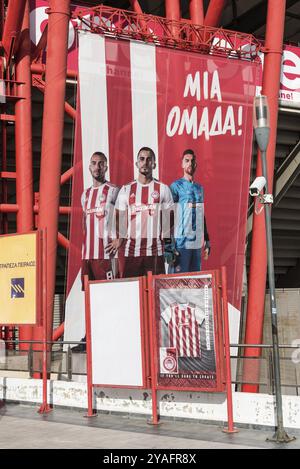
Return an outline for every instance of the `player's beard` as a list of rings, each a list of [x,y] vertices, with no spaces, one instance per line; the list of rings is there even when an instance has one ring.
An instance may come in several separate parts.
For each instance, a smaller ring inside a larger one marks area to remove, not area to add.
[[[194,175],[195,171],[195,169],[191,167],[192,168],[187,168],[185,171],[185,172],[187,175],[192,177]]]

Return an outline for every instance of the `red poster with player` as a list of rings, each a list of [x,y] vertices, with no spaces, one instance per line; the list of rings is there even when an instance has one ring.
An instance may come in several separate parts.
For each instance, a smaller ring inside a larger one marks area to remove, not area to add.
[[[115,277],[120,275],[120,260],[124,254],[130,276],[140,275],[141,265],[155,273],[180,272],[216,269],[223,265],[227,267],[229,311],[235,334],[231,339],[235,342],[238,337],[239,313],[241,300],[252,139],[252,109],[258,75],[257,63],[168,49],[139,42],[117,40],[83,31],[79,35],[79,78],[73,189],[73,212],[71,224],[66,313],[65,340],[80,340],[84,335],[84,305],[81,281],[82,252],[104,252],[100,249],[92,249],[84,243],[96,244],[107,229],[100,233],[98,220],[102,215],[114,212],[114,207],[130,213],[130,227],[124,235],[127,240],[115,256],[115,250],[105,259],[90,259],[101,261],[101,271]],[[195,237],[186,236],[187,242],[198,240],[199,244],[192,247],[193,256],[179,253],[179,263],[174,261],[173,249],[169,260],[166,255],[166,245],[160,233],[158,212],[170,207],[172,199],[180,208],[175,228],[176,251],[181,251],[181,235],[177,233],[188,223]],[[139,152],[141,148],[152,149],[151,177],[146,185],[140,182],[142,170]],[[91,189],[102,170],[109,197]],[[103,168],[96,174],[92,168],[92,156],[98,153],[93,159],[102,161]],[[88,222],[89,232],[83,235],[83,219]],[[161,257],[156,264],[149,264],[150,256]],[[161,261],[162,254],[169,263],[165,270]],[[105,237],[104,250],[110,241]],[[132,234],[137,237],[130,245]]]
[[[157,378],[157,387],[163,389],[195,389],[205,391],[222,391],[222,375],[224,364],[223,356],[220,352],[223,341],[219,304],[217,297],[215,277],[213,273],[206,273],[196,276],[178,277],[159,277],[154,279],[155,339]]]

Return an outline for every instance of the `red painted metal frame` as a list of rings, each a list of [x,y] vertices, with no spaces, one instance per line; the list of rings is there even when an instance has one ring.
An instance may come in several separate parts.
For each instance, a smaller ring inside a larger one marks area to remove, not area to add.
[[[237,431],[234,426],[233,415],[232,383],[231,378],[231,371],[230,348],[229,325],[228,309],[227,288],[227,281],[226,268],[222,266],[221,270],[222,288],[222,308],[223,326],[224,344],[224,348],[226,364],[226,383],[227,405],[228,427],[223,429],[224,432],[229,433],[236,433]]]
[[[204,24],[207,25],[211,26],[216,27],[218,26],[220,21],[221,15],[227,3],[227,0],[210,0],[206,14],[204,20]]]
[[[188,387],[164,386],[156,385],[157,390],[163,390],[170,389],[168,390],[207,392],[223,392],[225,388],[223,383],[224,373],[224,358],[222,352],[224,347],[223,328],[222,329],[221,311],[219,307],[220,303],[218,296],[219,295],[218,288],[218,271],[201,271],[201,272],[170,274],[154,275],[153,280],[159,279],[178,278],[184,278],[193,277],[196,275],[212,275],[213,305],[213,307],[215,334],[214,333],[215,344],[216,366],[219,371],[216,375],[216,379],[217,383],[215,388],[206,388]],[[156,370],[158,370],[157,354],[158,348],[157,334],[154,332],[154,348],[155,352],[154,359]],[[154,318],[156,324],[155,310],[154,313]],[[152,299],[154,308],[155,302]]]
[[[90,292],[88,276],[86,274],[84,277],[85,309],[86,334],[86,355],[87,377],[87,392],[88,412],[86,417],[93,417],[98,414],[93,410],[93,389],[92,366],[92,356],[91,333],[91,325],[90,302]]]
[[[157,363],[155,359],[156,355],[155,338],[155,317],[153,300],[154,296],[153,289],[153,276],[152,272],[148,272],[147,277],[148,304],[149,312],[149,317],[150,325],[149,323],[150,351],[150,358],[151,380],[152,406],[152,418],[150,423],[157,426],[159,422],[157,404],[157,387],[156,383],[157,371]]]
[[[142,390],[147,389],[147,370],[148,370],[146,362],[147,357],[146,352],[146,344],[148,343],[147,336],[147,328],[148,330],[147,318],[145,314],[145,310],[143,308],[144,302],[144,298],[143,285],[144,287],[143,277],[135,277],[131,278],[121,279],[108,280],[104,280],[88,281],[88,288],[89,289],[90,285],[96,284],[119,283],[133,281],[139,281],[139,290],[140,312],[140,325],[141,341],[142,363],[142,378],[143,384],[140,386],[120,385],[104,384],[93,383],[93,387],[113,388],[132,389],[138,389]],[[85,303],[85,307],[89,307],[88,316],[89,324],[90,325],[86,324],[86,329],[88,325],[91,331],[90,299],[88,303]],[[88,292],[88,299],[90,296],[90,289]],[[87,351],[88,354],[88,348]]]
[[[268,3],[263,80],[262,93],[268,97],[270,117],[270,139],[266,155],[267,159],[268,177],[268,183],[269,191],[272,193],[277,132],[278,106],[278,96],[279,92],[284,29],[285,21],[285,0],[269,0]],[[249,278],[249,283],[245,343],[248,344],[262,344],[264,311],[266,287],[267,261],[267,251],[266,240],[265,219],[263,211],[257,215],[254,210],[253,217],[253,221]],[[258,380],[259,372],[259,360],[256,360],[257,364],[255,366],[253,360],[245,359],[245,371],[243,381],[247,381],[247,371],[250,366],[252,375],[256,372],[255,380]],[[259,358],[261,355],[261,349],[249,348],[245,348],[245,357],[254,357]],[[255,384],[244,384],[242,388],[244,392],[258,392],[259,386]],[[258,156],[256,176],[262,176],[262,171],[260,158]]]
[[[146,42],[172,48],[200,52],[205,52],[209,51],[211,55],[228,56],[248,60],[254,60],[258,58],[258,54],[262,47],[261,44],[253,35],[206,26],[196,25],[184,20],[172,20],[152,15],[138,14],[120,9],[116,9],[100,5],[99,7],[84,9],[77,12],[73,16],[81,21],[79,28],[89,29],[93,32],[99,34],[103,34],[117,38],[141,40]],[[250,54],[241,47],[245,43],[249,44],[254,51]],[[179,34],[174,37],[172,32],[175,27]],[[140,27],[141,21],[146,24],[147,29]]]
[[[167,19],[172,21],[170,28],[171,33],[174,39],[179,40],[180,36],[180,30],[178,26],[178,20],[179,22],[181,18],[181,14],[180,1],[178,0],[165,0],[165,4],[166,14]]]
[[[190,0],[190,4],[189,6],[190,12],[190,16],[192,23],[200,25],[203,25],[204,21],[204,11],[203,0]]]
[[[42,301],[41,292],[41,288],[42,282],[41,284],[42,266],[41,248],[40,231],[30,231],[26,233],[16,233],[6,234],[0,235],[0,239],[4,237],[16,237],[26,235],[34,234],[36,237],[36,291],[37,293],[35,305],[36,313],[36,318],[34,323],[23,323],[19,324],[13,323],[7,324],[9,323],[1,324],[0,322],[0,326],[10,327],[21,326],[31,326],[35,325],[37,326],[41,324],[41,299]]]
[[[42,306],[43,328],[43,369],[42,373],[43,387],[43,401],[37,413],[46,414],[52,411],[52,408],[49,406],[47,398],[48,371],[48,353],[51,358],[51,348],[47,344],[47,264],[46,260],[47,252],[47,232],[45,228],[42,233],[42,272]]]

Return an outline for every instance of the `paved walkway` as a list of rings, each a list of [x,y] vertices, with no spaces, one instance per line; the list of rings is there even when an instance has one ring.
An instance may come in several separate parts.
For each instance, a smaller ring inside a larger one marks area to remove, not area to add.
[[[156,427],[147,425],[146,417],[140,417],[100,414],[96,417],[91,419],[84,418],[84,413],[77,410],[55,408],[50,414],[44,416],[38,415],[36,407],[23,405],[7,404],[0,411],[0,448],[15,449],[61,448],[96,449],[202,449],[235,449],[282,448],[291,449],[300,448],[300,435],[296,441],[289,444],[281,445],[265,442],[266,438],[272,436],[272,430],[260,430],[240,429],[239,433],[232,435],[224,434],[218,426],[195,423],[196,422],[168,421],[164,420],[162,424]]]

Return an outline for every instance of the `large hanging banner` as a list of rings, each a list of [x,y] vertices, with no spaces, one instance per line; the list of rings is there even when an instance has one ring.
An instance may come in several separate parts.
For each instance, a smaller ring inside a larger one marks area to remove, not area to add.
[[[133,41],[121,41],[82,31],[79,35],[79,79],[73,188],[73,212],[71,224],[66,313],[65,340],[79,340],[84,334],[84,302],[80,275],[83,237],[82,220],[83,215],[82,194],[91,187],[90,159],[94,152],[103,152],[107,158],[108,169],[106,176],[109,181],[119,187],[133,180],[136,176],[136,158],[140,147],[151,147],[156,156],[156,166],[153,175],[168,186],[182,177],[182,153],[191,148],[196,155],[198,165],[194,180],[204,188],[199,202],[203,203],[207,229],[211,246],[211,252],[208,260],[202,259],[202,270],[217,269],[225,264],[228,275],[228,296],[231,316],[238,325],[241,299],[251,154],[252,150],[252,124],[253,102],[259,73],[257,65],[250,62],[168,49]],[[238,340],[236,326],[232,341]]]
[[[37,231],[32,233],[13,235],[6,235],[0,236],[0,285],[1,289],[0,302],[0,325],[14,325],[37,324],[38,302],[38,244]]]

